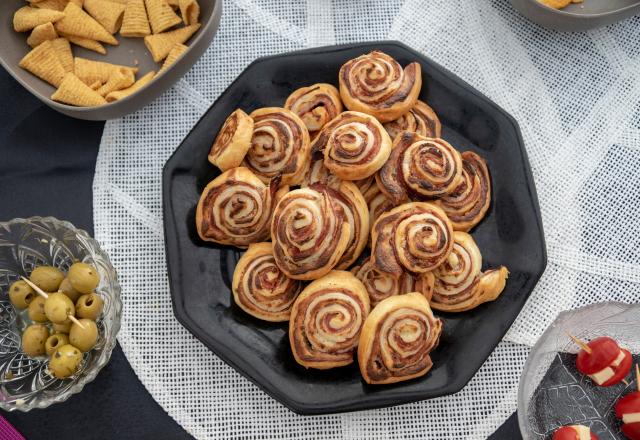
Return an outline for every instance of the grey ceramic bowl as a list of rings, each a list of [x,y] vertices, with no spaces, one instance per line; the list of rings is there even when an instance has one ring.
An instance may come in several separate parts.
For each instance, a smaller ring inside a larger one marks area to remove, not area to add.
[[[562,10],[558,10],[545,6],[537,0],[510,0],[514,7],[525,16],[534,22],[548,28],[563,31],[582,31],[608,25],[640,13],[640,0],[585,0],[579,4],[571,4]]]
[[[142,108],[164,92],[190,69],[210,45],[218,28],[222,11],[222,0],[199,0],[201,11],[200,20],[203,26],[188,42],[189,50],[169,68],[159,75],[150,83],[132,95],[121,100],[98,107],[75,107],[52,101],[50,97],[56,89],[18,66],[19,61],[30,49],[26,42],[29,33],[16,33],[13,29],[12,21],[14,12],[26,4],[23,0],[0,0],[0,64],[22,85],[47,105],[60,112],[75,118],[91,120],[102,120],[118,118]],[[103,55],[72,45],[74,56],[133,66],[137,60],[139,69],[138,78],[150,70],[159,70],[159,65],[154,63],[141,38],[126,38],[116,35],[120,43],[118,46],[105,45],[108,54]]]

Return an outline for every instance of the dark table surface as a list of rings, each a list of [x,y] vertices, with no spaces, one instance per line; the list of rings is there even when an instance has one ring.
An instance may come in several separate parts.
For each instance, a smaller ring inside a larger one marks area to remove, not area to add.
[[[27,92],[4,71],[0,69],[0,162],[0,221],[17,217],[52,216],[66,220],[93,234],[92,184],[96,160],[104,123],[74,120],[51,110]],[[72,396],[67,402],[27,413],[2,413],[28,440],[49,439],[155,439],[189,439],[193,438],[169,417],[145,389],[130,366],[119,345],[117,345],[110,362],[94,381],[79,394]],[[491,440],[517,440],[521,438],[515,414],[491,436]]]

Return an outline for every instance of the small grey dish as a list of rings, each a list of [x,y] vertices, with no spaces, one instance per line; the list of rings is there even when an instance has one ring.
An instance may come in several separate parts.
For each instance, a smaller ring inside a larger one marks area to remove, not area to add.
[[[26,4],[24,0],[1,0],[0,6],[0,64],[23,86],[48,106],[71,117],[88,120],[102,120],[119,118],[136,111],[148,104],[169,88],[191,68],[211,44],[219,25],[222,11],[222,0],[198,0],[201,8],[200,16],[201,28],[187,43],[189,50],[167,69],[160,74],[150,83],[132,95],[112,103],[96,107],[75,107],[50,100],[55,88],[20,67],[19,62],[31,49],[26,42],[30,32],[18,33],[14,31],[12,23],[14,12]],[[104,45],[108,54],[103,55],[72,45],[74,56],[118,64],[139,67],[138,78],[152,70],[158,71],[161,65],[154,62],[144,43],[143,38],[126,38],[116,34],[119,46]]]
[[[562,31],[582,31],[605,26],[630,17],[640,13],[640,1],[636,0],[585,0],[581,3],[571,4],[562,10],[558,10],[548,7],[536,0],[510,0],[515,9],[535,23],[551,29]]]

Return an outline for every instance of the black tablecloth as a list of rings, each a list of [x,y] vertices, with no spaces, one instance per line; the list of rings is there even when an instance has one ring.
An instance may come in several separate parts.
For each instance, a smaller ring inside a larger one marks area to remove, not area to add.
[[[0,69],[0,162],[0,221],[16,217],[51,216],[67,220],[91,233],[93,229],[92,208],[92,183],[103,123],[74,120],[57,113],[42,104],[14,81],[4,70]],[[117,344],[110,362],[92,383],[88,384],[84,390],[67,401],[44,410],[35,410],[29,413],[1,413],[29,440],[48,439],[155,439],[193,439],[190,435],[172,420],[153,399],[138,380]],[[521,438],[514,415],[492,436],[490,440],[517,440]]]

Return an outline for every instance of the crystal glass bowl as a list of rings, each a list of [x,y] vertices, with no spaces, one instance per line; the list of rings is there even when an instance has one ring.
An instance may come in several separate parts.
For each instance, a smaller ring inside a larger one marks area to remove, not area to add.
[[[28,219],[17,219],[0,223],[0,408],[7,411],[28,411],[34,408],[45,408],[52,404],[65,401],[72,395],[80,392],[86,384],[92,381],[109,360],[116,341],[116,336],[120,328],[122,311],[121,292],[116,273],[107,256],[96,241],[85,232],[74,227],[71,223],[50,217],[33,217]],[[77,373],[67,379],[59,380],[48,373],[48,357],[30,357],[21,352],[21,333],[31,323],[26,312],[15,309],[9,300],[8,294],[9,286],[21,276],[28,276],[35,267],[41,265],[52,265],[66,272],[74,261],[81,261],[93,265],[100,274],[100,283],[96,291],[104,301],[103,315],[98,319],[99,338],[96,347],[85,355]]]
[[[602,336],[610,336],[634,355],[634,363],[638,362],[640,350],[640,305],[608,302],[590,305],[574,310],[562,312],[545,332],[533,348],[528,356],[520,382],[518,397],[518,417],[520,429],[524,440],[542,440],[550,438],[551,434],[560,426],[578,424],[587,426],[602,440],[624,439],[612,408],[620,397],[631,391],[635,391],[637,386],[632,374],[627,378],[628,384],[622,383],[609,387],[597,387],[589,379],[576,371],[574,354],[580,349],[568,338],[568,333],[586,341]]]

